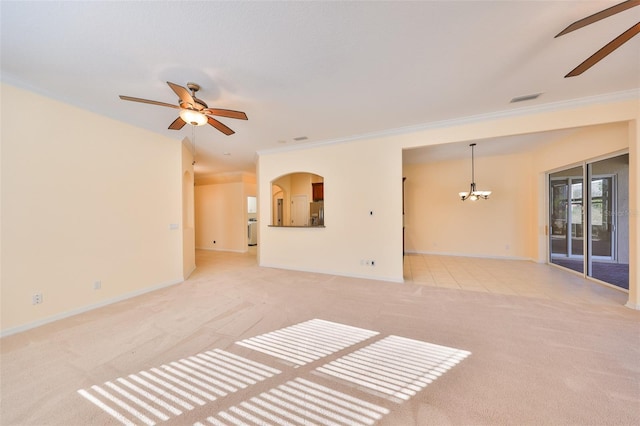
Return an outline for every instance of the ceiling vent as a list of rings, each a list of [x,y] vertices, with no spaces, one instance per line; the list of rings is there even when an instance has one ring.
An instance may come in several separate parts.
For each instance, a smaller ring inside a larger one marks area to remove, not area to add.
[[[543,93],[536,93],[538,94],[533,94],[516,97],[512,99],[511,99],[510,103],[514,103],[532,100],[536,99]]]
[[[293,140],[298,141],[303,141],[308,139],[308,137],[304,136],[299,136],[301,137],[297,137],[293,138]]]

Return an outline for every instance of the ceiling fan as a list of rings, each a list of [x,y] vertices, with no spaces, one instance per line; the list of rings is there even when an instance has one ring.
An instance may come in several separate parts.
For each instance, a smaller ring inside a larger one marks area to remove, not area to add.
[[[169,125],[168,129],[175,130],[180,130],[184,125],[188,123],[194,126],[200,126],[208,123],[226,135],[234,134],[235,132],[227,126],[211,116],[216,116],[246,120],[248,119],[244,112],[225,109],[211,108],[203,101],[197,98],[196,94],[200,89],[199,84],[188,82],[186,88],[171,82],[166,82],[170,87],[178,96],[178,105],[156,101],[120,95],[120,99],[130,101],[162,106],[179,109],[179,116]]]
[[[611,53],[640,32],[640,21],[606,45],[584,61],[565,76],[565,78],[580,75]],[[632,7],[640,5],[640,0],[628,0],[603,10],[573,23],[555,36],[555,38],[576,30],[608,17],[629,9]]]

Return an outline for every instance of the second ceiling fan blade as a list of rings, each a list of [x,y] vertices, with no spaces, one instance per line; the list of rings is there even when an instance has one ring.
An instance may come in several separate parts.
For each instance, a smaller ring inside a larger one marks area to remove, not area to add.
[[[557,35],[554,37],[558,37],[581,28],[608,17],[626,10],[632,7],[640,5],[640,0],[628,0],[608,8],[572,23]]]
[[[187,89],[181,86],[171,82],[167,81],[167,83],[171,88],[178,96],[182,103],[186,103],[193,108],[197,108],[197,104]]]
[[[179,109],[180,108],[176,105],[170,104],[162,102],[150,100],[139,98],[121,95],[119,97],[120,99],[129,101],[138,102],[156,105],[162,106]]]
[[[168,128],[168,129],[175,130],[179,130],[183,128],[186,123],[181,117],[177,117],[170,125]]]
[[[208,119],[208,124],[214,127],[226,135],[230,135],[235,133],[234,131],[219,121],[211,117],[207,117]]]
[[[640,32],[640,23],[637,23],[626,31],[614,39],[583,62],[566,75],[565,78],[580,75],[611,53]]]
[[[248,120],[247,116],[244,112],[232,110],[224,109],[208,108],[202,111],[202,112],[209,115],[212,115],[237,119]]]

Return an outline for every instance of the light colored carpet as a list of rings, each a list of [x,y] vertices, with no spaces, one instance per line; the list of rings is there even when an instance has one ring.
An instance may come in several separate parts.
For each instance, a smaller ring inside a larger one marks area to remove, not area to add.
[[[198,251],[198,268],[185,283],[1,339],[1,425],[16,425],[164,424],[168,425],[253,424],[298,424],[467,425],[495,424],[524,425],[640,425],[640,313],[623,307],[625,294],[589,282],[557,268],[525,262],[444,258],[428,258],[432,270],[427,273],[418,257],[409,259],[408,283],[400,284],[256,267],[254,255]],[[474,278],[472,271],[485,270]]]

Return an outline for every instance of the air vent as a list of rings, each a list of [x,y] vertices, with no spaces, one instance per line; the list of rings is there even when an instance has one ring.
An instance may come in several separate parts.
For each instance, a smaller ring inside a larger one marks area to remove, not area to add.
[[[303,141],[308,139],[308,137],[304,136],[299,136],[301,137],[297,137],[293,138],[293,140],[298,141]]]
[[[535,99],[536,99],[543,93],[536,93],[538,94],[533,94],[516,97],[512,99],[511,99],[510,103],[514,103],[532,100]]]

